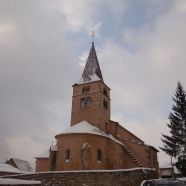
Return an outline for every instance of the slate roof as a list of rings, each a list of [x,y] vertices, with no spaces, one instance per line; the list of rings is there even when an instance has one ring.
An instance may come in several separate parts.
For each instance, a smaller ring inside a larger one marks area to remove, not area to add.
[[[92,45],[90,50],[89,55],[87,59],[86,63],[82,76],[80,80],[77,84],[79,84],[89,82],[100,80],[104,80],[103,79],[101,71],[98,60],[96,52],[94,45],[94,42],[92,42]]]

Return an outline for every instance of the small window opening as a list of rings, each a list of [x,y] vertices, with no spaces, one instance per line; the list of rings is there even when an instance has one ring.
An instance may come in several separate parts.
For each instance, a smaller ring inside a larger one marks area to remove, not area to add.
[[[70,158],[70,149],[67,149],[65,153],[65,162],[69,162]]]
[[[103,107],[106,109],[108,109],[108,103],[104,98],[103,103]]]
[[[102,153],[100,149],[98,149],[97,154],[97,161],[102,161]]]

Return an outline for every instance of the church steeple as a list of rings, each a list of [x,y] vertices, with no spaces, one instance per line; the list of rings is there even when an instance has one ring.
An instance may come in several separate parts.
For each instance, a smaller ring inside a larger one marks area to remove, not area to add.
[[[98,60],[96,52],[94,45],[94,42],[92,42],[92,45],[88,56],[84,70],[81,78],[79,82],[77,83],[83,83],[90,82],[94,81],[103,80],[102,74],[101,71]]]
[[[91,124],[98,127],[99,128],[104,131],[108,130],[107,129],[107,123],[109,123],[110,117],[110,88],[104,83],[103,79],[98,60],[93,41],[92,44],[87,60],[81,79],[77,83],[73,85],[72,110],[71,117],[71,126],[72,126],[79,123],[83,121],[86,121]]]

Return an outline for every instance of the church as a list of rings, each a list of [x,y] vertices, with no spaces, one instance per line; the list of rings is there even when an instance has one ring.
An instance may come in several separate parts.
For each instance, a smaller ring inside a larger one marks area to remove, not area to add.
[[[152,146],[146,144],[134,134],[129,131],[117,122],[112,120],[111,119],[111,107],[110,88],[105,83],[103,79],[96,52],[93,41],[92,44],[81,79],[73,85],[72,107],[71,114],[71,123],[69,128],[60,133],[55,136],[56,140],[56,145],[52,145],[49,151],[40,156],[36,157],[36,172],[53,171],[87,170],[104,170],[127,169],[139,167],[152,168],[158,170],[159,166],[157,158],[158,150]]]

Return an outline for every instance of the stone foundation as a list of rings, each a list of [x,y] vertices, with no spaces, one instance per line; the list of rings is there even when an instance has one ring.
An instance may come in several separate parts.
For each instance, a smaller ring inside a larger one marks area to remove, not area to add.
[[[97,170],[83,171],[71,171],[51,172],[47,172],[31,174],[26,174],[14,176],[7,176],[10,178],[22,179],[27,180],[36,180],[41,181],[41,185],[44,186],[59,186],[57,185],[64,186],[139,186],[141,182],[145,179],[155,178],[157,177],[157,173],[156,171],[152,169],[142,168],[134,168],[136,169],[118,170],[103,170],[95,171]]]

